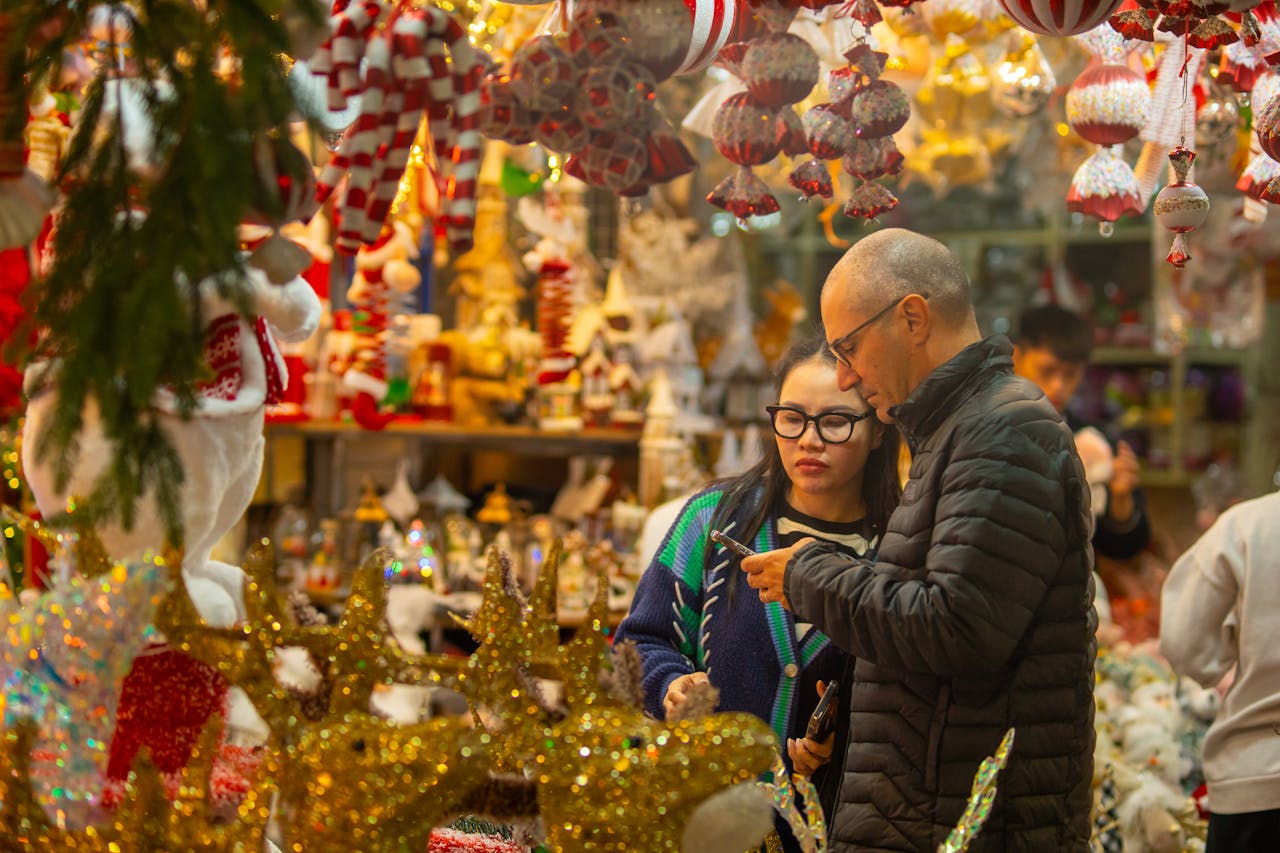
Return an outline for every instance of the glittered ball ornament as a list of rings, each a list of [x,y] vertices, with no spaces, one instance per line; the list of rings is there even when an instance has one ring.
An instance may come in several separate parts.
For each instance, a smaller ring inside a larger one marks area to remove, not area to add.
[[[649,113],[655,97],[655,83],[649,70],[636,62],[592,67],[581,77],[582,108],[579,114],[584,124],[591,130],[615,130],[627,127],[634,133],[643,129],[641,122]]]
[[[1036,114],[1044,108],[1054,93],[1057,83],[1055,75],[1037,41],[1031,34],[1025,35],[1013,49],[1009,50],[991,70],[991,100],[1000,112],[1009,118],[1025,118]]]
[[[813,48],[802,38],[790,33],[773,33],[751,42],[743,57],[740,68],[740,76],[754,99],[765,106],[776,107],[799,102],[809,94],[819,77],[819,60]]]
[[[630,58],[630,38],[625,27],[614,14],[598,13],[591,9],[584,9],[575,14],[570,25],[565,47],[573,60],[580,68],[589,68],[619,64]]]
[[[901,129],[910,117],[910,100],[902,88],[890,81],[878,79],[856,92],[849,101],[850,119],[855,135],[860,138],[876,138],[890,135]]]
[[[709,193],[706,200],[711,204],[726,210],[740,219],[771,214],[779,210],[777,199],[770,193],[767,186],[746,167],[741,167],[723,180]]]
[[[587,145],[566,163],[566,171],[589,184],[616,192],[622,191],[636,184],[643,174],[645,168],[646,150],[644,144],[634,135],[623,133],[601,132],[592,135]]]
[[[545,116],[538,120],[533,129],[534,140],[550,150],[563,153],[576,151],[586,144],[590,131],[578,116],[558,114]]]
[[[1100,25],[1119,8],[1123,0],[999,0],[999,4],[1010,17],[1023,29],[1039,34],[1055,36],[1067,36],[1085,32]]]
[[[1174,232],[1175,236],[1167,261],[1177,267],[1182,267],[1191,258],[1184,235],[1200,226],[1208,216],[1210,205],[1208,197],[1204,190],[1195,184],[1187,181],[1187,176],[1195,156],[1194,152],[1181,145],[1170,151],[1169,157],[1176,180],[1160,190],[1153,202],[1152,208],[1155,219],[1163,227]]]
[[[722,103],[713,120],[712,135],[715,146],[720,153],[733,163],[744,166],[757,165],[770,161],[779,153],[780,145],[776,128],[778,111],[758,104],[746,91],[731,96]]]
[[[598,15],[611,14],[622,24],[630,39],[630,53],[635,60],[646,66],[658,82],[668,78],[680,67],[688,51],[693,31],[691,13],[684,0],[646,0],[640,3],[633,0],[579,0],[571,6],[576,17],[578,10],[589,10]]]
[[[510,68],[510,86],[517,99],[535,113],[547,113],[564,109],[573,99],[578,89],[578,71],[569,55],[551,35],[536,36],[518,48],[512,57]]]
[[[1196,121],[1195,136],[1197,147],[1202,149],[1211,148],[1234,139],[1240,120],[1239,110],[1234,96],[1217,90],[1212,96],[1206,99],[1196,112]]]
[[[1070,127],[1085,140],[1100,145],[1120,144],[1136,136],[1147,123],[1151,107],[1151,93],[1147,82],[1138,74],[1126,66],[1107,63],[1095,63],[1086,68],[1072,84],[1066,95],[1066,115]]]
[[[899,174],[904,165],[904,157],[891,137],[881,137],[876,139],[864,140],[856,139],[851,142],[842,161],[843,170],[852,176],[866,180],[873,180],[880,177]]]
[[[517,145],[527,144],[533,140],[534,114],[516,98],[509,85],[509,76],[489,75],[479,85],[479,107],[477,113],[477,127],[484,136]]]
[[[809,151],[815,157],[822,159],[836,159],[843,155],[850,142],[854,138],[851,123],[831,104],[818,104],[806,111],[801,120],[803,125]]]
[[[1280,160],[1280,95],[1272,95],[1255,114],[1255,130],[1262,150],[1273,159]]]

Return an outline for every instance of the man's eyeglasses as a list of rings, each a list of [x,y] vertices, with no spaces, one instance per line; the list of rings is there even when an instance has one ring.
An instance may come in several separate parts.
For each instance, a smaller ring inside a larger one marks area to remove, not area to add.
[[[819,438],[826,444],[842,444],[849,440],[857,423],[871,416],[873,412],[856,413],[827,411],[812,415],[799,408],[780,405],[770,405],[765,407],[770,415],[774,432],[780,437],[786,439],[799,439],[805,432],[810,422],[814,424]]]
[[[828,344],[828,348],[837,361],[847,367],[852,367],[849,358],[853,351],[846,352],[850,340],[861,331],[873,324],[894,309],[909,296],[914,295],[909,293],[904,295],[874,314],[867,320],[860,324],[852,330]],[[929,297],[929,293],[918,294],[926,301]]]

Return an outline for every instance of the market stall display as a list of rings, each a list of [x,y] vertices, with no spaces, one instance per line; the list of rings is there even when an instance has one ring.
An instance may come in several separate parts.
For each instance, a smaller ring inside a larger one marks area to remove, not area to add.
[[[291,0],[226,4],[17,0],[0,15],[1,413],[22,409],[22,427],[6,430],[0,474],[21,512],[6,520],[0,607],[11,628],[0,648],[4,833],[50,850],[142,843],[185,849],[257,849],[734,850],[765,843],[771,808],[789,815],[800,849],[821,851],[826,839],[804,787],[775,768],[776,746],[757,720],[716,715],[659,724],[636,711],[625,649],[606,649],[642,572],[640,536],[648,512],[752,463],[772,361],[814,316],[821,263],[867,227],[934,222],[972,270],[983,323],[997,330],[1027,301],[1055,300],[1093,317],[1101,350],[1091,396],[1111,438],[1138,435],[1149,484],[1184,487],[1203,470],[1274,468],[1252,396],[1272,257],[1266,206],[1280,197],[1280,17],[1273,0],[1197,6],[1157,0],[854,0],[545,0]],[[1187,698],[1160,662],[1116,636],[1102,637],[1096,839],[1132,851],[1196,843],[1194,742],[1212,697]],[[981,775],[968,821],[944,849],[960,850],[985,817],[982,794],[1017,739]],[[1083,247],[1110,256],[1106,273],[1081,273]],[[980,223],[981,198],[1001,194],[1001,220]],[[52,549],[48,565],[20,546],[25,531]],[[1174,233],[1172,249],[1150,252],[1155,223]],[[1148,258],[1135,285],[1127,244]],[[301,654],[306,685],[282,662]],[[277,552],[247,548],[265,535]]]

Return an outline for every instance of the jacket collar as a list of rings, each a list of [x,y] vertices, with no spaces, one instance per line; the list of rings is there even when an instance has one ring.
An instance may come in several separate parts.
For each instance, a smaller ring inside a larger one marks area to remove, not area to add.
[[[960,402],[982,376],[992,372],[1012,372],[1012,345],[1007,337],[1001,334],[995,334],[968,346],[931,372],[912,392],[906,401],[890,410],[907,442],[913,451],[933,433],[943,421],[951,415]]]

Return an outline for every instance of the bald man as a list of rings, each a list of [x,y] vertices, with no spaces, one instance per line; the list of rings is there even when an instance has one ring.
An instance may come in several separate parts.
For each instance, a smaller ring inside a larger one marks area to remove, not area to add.
[[[1096,616],[1092,606],[1089,493],[1070,429],[1034,384],[1012,374],[1012,345],[1003,335],[982,338],[976,325],[966,273],[944,244],[910,231],[889,228],[863,238],[838,262],[825,283],[820,306],[842,389],[857,388],[885,423],[896,423],[914,453],[908,483],[881,541],[876,564],[845,556],[813,540],[745,559],[742,566],[763,601],[781,601],[801,621],[812,623],[857,659],[851,698],[851,737],[830,834],[833,851],[934,853],[961,816],[979,762],[994,752],[1007,728],[1016,728],[1015,742],[988,822],[970,848],[973,853],[1086,853],[1090,836]]]

